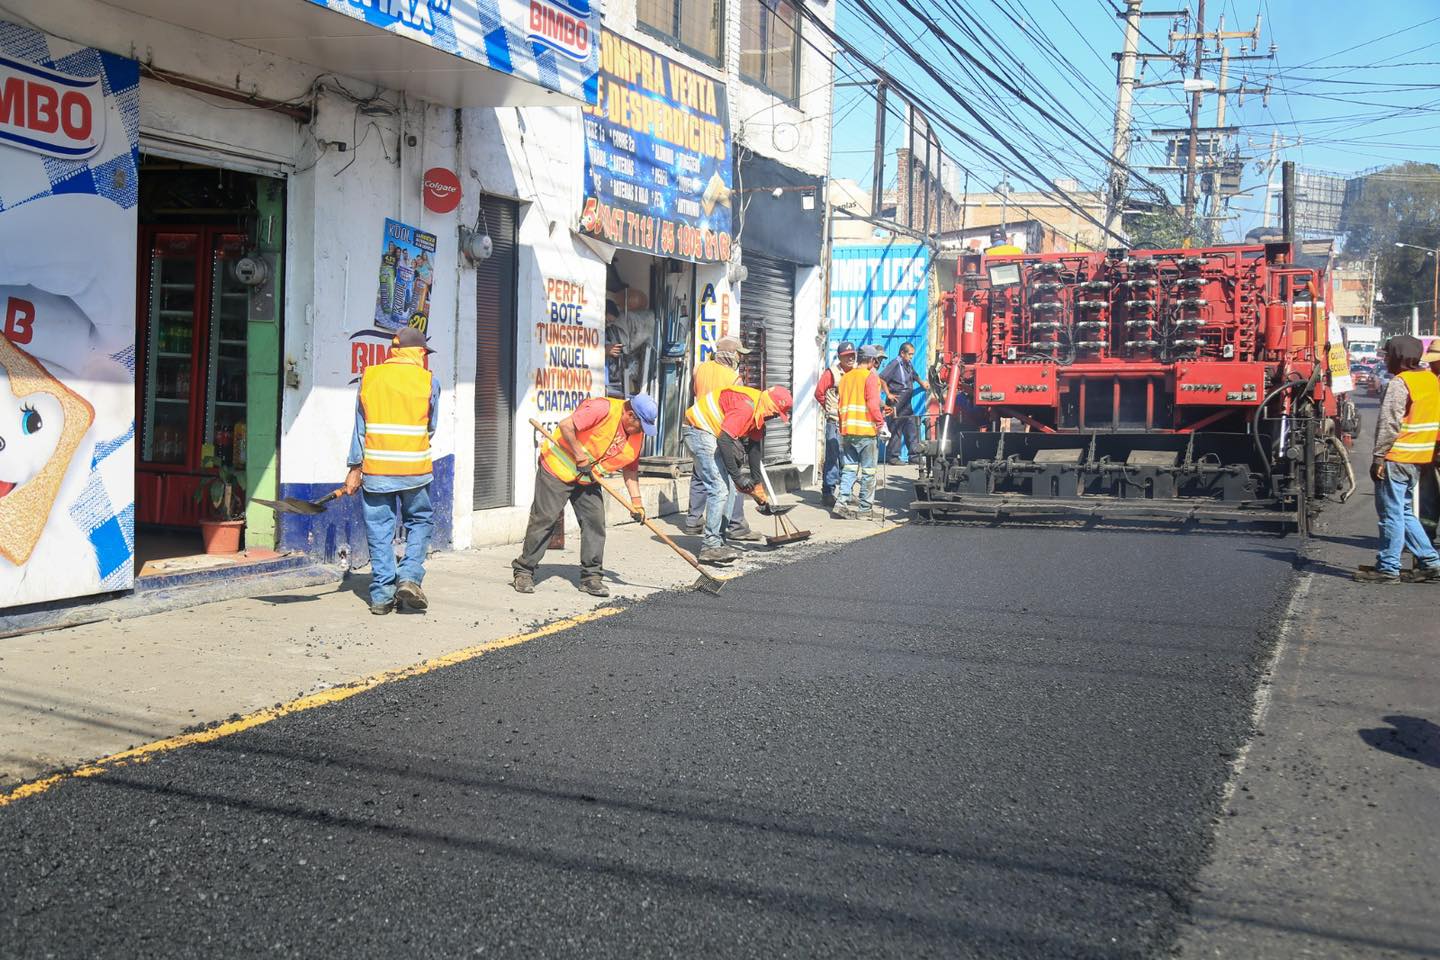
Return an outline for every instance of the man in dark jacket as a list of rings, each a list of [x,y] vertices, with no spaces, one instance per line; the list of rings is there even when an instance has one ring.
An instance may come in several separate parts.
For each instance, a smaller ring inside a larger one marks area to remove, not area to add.
[[[880,377],[894,406],[894,412],[889,418],[888,428],[891,438],[886,445],[887,462],[891,465],[898,465],[902,437],[909,457],[913,462],[918,441],[918,422],[913,413],[913,400],[917,386],[922,390],[929,392],[928,382],[919,376],[913,365],[915,346],[907,342],[900,347],[898,356],[882,370]]]

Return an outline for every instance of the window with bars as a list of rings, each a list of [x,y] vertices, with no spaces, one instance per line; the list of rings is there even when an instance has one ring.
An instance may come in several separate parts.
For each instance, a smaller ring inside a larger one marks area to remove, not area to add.
[[[787,0],[742,0],[740,67],[741,76],[785,100],[794,101],[798,96],[800,51],[799,15],[795,5]]]
[[[658,37],[718,66],[721,61],[724,49],[725,0],[637,0],[637,22],[642,31]]]

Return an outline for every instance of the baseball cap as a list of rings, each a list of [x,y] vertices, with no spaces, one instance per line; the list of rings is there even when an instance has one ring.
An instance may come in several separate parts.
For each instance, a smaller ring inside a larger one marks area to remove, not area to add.
[[[1440,361],[1440,338],[1436,338],[1431,340],[1429,345],[1422,357],[1422,362],[1426,362],[1432,365],[1432,370],[1435,369],[1435,365]]]
[[[732,336],[725,336],[716,341],[715,348],[716,352],[725,352],[741,354],[747,354],[752,353],[750,349],[744,347],[742,342],[739,338]]]
[[[423,347],[427,346],[425,335],[418,329],[408,326],[397,330],[392,340],[393,345],[400,348],[415,347]]]
[[[883,355],[879,348],[873,345],[866,345],[860,349],[860,358],[864,360],[870,360],[877,359]]]
[[[791,393],[785,386],[773,386],[766,391],[774,403],[780,417],[784,421],[788,421],[790,412],[793,407],[793,398]]]
[[[641,422],[643,432],[647,436],[652,436],[656,434],[658,416],[658,406],[655,400],[644,394],[629,396],[628,402],[632,411]]]
[[[856,353],[856,347],[854,343],[849,341],[842,341],[837,348],[837,356],[847,354],[852,354]]]

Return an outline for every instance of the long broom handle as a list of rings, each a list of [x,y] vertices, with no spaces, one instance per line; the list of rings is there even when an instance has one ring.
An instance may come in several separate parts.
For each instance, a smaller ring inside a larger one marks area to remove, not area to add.
[[[653,533],[697,571],[708,576],[707,572],[703,570],[694,555],[676,543],[660,528],[646,516],[641,522]],[[592,474],[593,481],[603,490],[629,510],[630,506],[629,502],[602,480],[600,476]],[[553,440],[538,421],[530,418],[529,422],[536,431],[547,440]]]

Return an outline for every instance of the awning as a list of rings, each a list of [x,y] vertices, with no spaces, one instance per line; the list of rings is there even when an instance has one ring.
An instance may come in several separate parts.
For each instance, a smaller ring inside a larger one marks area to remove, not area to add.
[[[591,0],[247,0],[243,4],[202,0],[106,0],[115,7],[314,66],[324,70],[398,90],[430,102],[453,107],[556,105],[569,101],[594,102],[601,5]]]

